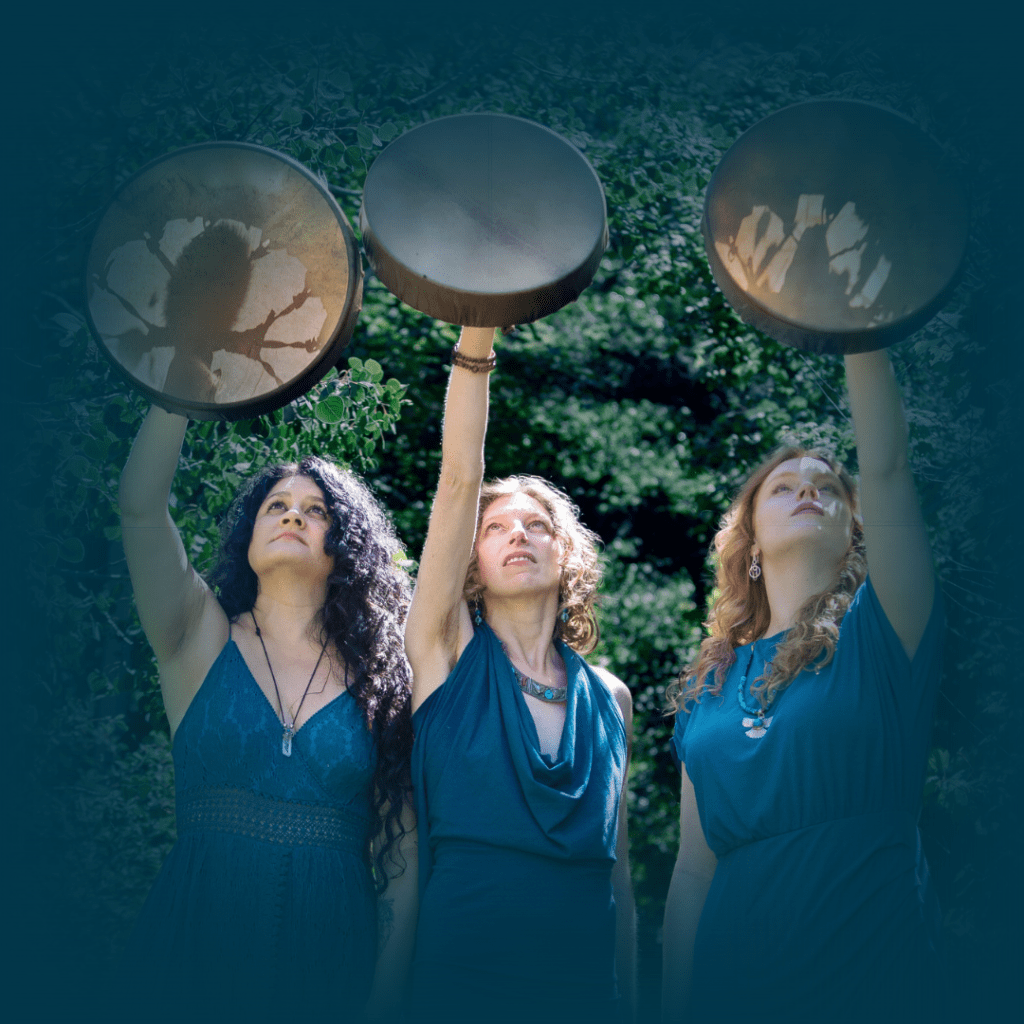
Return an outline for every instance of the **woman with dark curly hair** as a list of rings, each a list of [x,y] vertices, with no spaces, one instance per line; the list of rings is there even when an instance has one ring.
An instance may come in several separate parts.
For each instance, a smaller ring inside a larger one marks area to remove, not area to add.
[[[600,576],[594,535],[582,527],[570,499],[536,477],[514,477],[481,486],[493,330],[464,328],[453,361],[444,417],[441,473],[406,630],[406,646],[413,672],[414,784],[423,849],[420,858],[420,908],[412,989],[414,1019],[459,1024],[469,1021],[600,1022],[628,1019],[632,1003],[634,927],[625,808],[631,729],[631,699],[624,683],[581,659],[598,641],[593,608]]]
[[[358,478],[317,457],[264,469],[251,480],[234,504],[209,584],[192,569],[167,507],[187,420],[153,407],[144,423],[122,475],[120,491],[122,534],[140,619],[157,658],[174,755],[178,838],[143,908],[129,951],[128,988],[170,1018],[266,1019],[314,1012],[345,1020],[366,1012],[379,1018],[398,1010],[415,927],[415,850],[409,794],[410,676],[401,641],[410,584],[395,559],[400,547],[379,505]]]
[[[938,915],[917,831],[930,729],[941,670],[942,609],[933,578],[929,546],[908,463],[906,428],[894,374],[884,351],[846,356],[846,377],[857,445],[860,485],[834,460],[817,450],[783,447],[753,472],[732,503],[715,538],[717,596],[707,624],[710,633],[677,688],[674,746],[682,771],[680,846],[666,907],[663,935],[663,1021],[764,1021],[931,1020],[939,1010]]]

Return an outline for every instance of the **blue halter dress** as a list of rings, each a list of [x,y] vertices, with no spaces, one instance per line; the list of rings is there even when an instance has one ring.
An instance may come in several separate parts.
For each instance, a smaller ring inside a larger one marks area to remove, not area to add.
[[[499,640],[486,624],[481,624],[449,677],[414,714],[413,776],[420,840],[420,907],[413,975],[413,1020],[451,1023],[477,1022],[608,1021],[616,1013],[615,910],[610,874],[615,860],[618,806],[626,769],[627,743],[622,715],[613,694],[576,653],[560,644],[568,679],[566,718],[558,754],[551,760],[540,753],[536,727]]]
[[[739,647],[719,696],[706,694],[675,717],[674,748],[694,786],[703,833],[718,862],[698,926],[693,971],[692,1020],[784,1022],[934,1020],[940,1000],[939,915],[917,829],[931,726],[941,671],[943,616],[938,590],[926,630],[911,662],[887,619],[869,580],[859,589],[841,625],[835,657],[819,672],[804,670],[773,701],[762,725],[738,701],[739,680],[746,673],[745,704],[757,707],[749,691],[784,634]]]
[[[226,1020],[312,1019],[313,1012],[338,1020],[353,1019],[366,1000],[374,971],[376,931],[375,895],[368,859],[371,784],[375,755],[371,736],[357,703],[347,690],[315,714],[294,734],[291,757],[282,755],[282,725],[232,639],[228,640],[187,710],[173,742],[178,837],[146,901],[130,943],[123,985],[128,994],[128,1018]]]

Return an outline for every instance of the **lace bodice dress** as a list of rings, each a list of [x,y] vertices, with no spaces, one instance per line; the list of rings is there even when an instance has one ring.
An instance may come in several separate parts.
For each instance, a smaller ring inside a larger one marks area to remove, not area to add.
[[[185,714],[173,742],[178,837],[148,897],[130,943],[122,988],[142,1020],[162,1009],[167,1019],[270,1020],[284,1017],[309,1020],[308,1012],[327,1013],[332,1020],[353,1019],[365,1001],[373,976],[376,929],[375,896],[367,854],[374,747],[362,712],[347,690],[315,714],[294,735],[291,757],[282,755],[282,725],[232,639],[228,640]]]

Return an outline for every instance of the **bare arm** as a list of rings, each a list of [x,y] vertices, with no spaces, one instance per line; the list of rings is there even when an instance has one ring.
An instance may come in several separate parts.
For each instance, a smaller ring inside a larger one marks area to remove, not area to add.
[[[701,829],[694,790],[683,765],[680,808],[680,844],[666,902],[663,931],[662,1017],[664,1024],[679,1024],[684,1021],[691,989],[694,945],[698,923],[714,873],[717,861],[707,844]]]
[[[172,734],[227,637],[227,619],[213,594],[189,563],[178,531],[168,512],[170,491],[187,423],[186,419],[153,406],[144,421],[121,476],[119,494],[122,538],[140,620],[160,666],[164,701]]]
[[[628,781],[633,735],[631,694],[627,686],[613,674],[598,666],[593,666],[594,671],[609,687],[619,706],[625,725],[627,741],[627,755],[624,780],[619,802],[616,850],[616,860],[612,873],[612,886],[616,909],[616,974],[622,1006],[622,1020],[628,1024],[636,1019],[636,914],[629,859],[628,818]]]
[[[636,913],[629,858],[628,819],[627,809],[628,781],[632,742],[632,711],[630,693],[624,685],[625,705],[623,709],[629,744],[625,777],[618,812],[618,829],[615,864],[612,877],[613,891],[616,908],[616,971],[623,1010],[623,1018],[627,1023],[636,1020]]]
[[[401,822],[406,830],[389,859],[388,869],[389,881],[387,889],[378,899],[378,951],[374,980],[366,1010],[366,1020],[385,1023],[400,1019],[413,954],[418,913],[418,840],[415,819],[411,805],[405,804]]]
[[[928,620],[934,596],[934,581],[928,540],[908,460],[907,430],[898,388],[886,351],[845,356],[847,384],[856,437],[860,479],[860,500],[871,579],[881,605],[908,655],[912,658]]]
[[[414,711],[443,682],[472,635],[472,625],[461,593],[472,554],[484,464],[483,449],[487,421],[489,375],[453,366],[446,398],[442,438],[442,466],[405,632],[406,650],[414,675],[412,707]],[[475,359],[491,355],[494,328],[462,328],[459,351]]]

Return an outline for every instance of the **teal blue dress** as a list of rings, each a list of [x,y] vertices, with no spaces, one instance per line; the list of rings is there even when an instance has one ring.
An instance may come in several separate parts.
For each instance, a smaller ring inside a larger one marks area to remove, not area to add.
[[[376,929],[375,895],[367,854],[374,747],[362,712],[347,690],[311,717],[295,734],[290,758],[282,754],[280,721],[230,638],[187,710],[173,740],[178,837],[148,897],[130,942],[123,983],[129,1020],[208,1020],[309,1020],[312,1012],[333,1020],[352,1019],[365,1002],[374,972]]]
[[[719,695],[707,694],[676,716],[674,747],[694,787],[703,833],[718,862],[699,923],[694,958],[692,1009],[694,1021],[862,1022],[935,1020],[941,1008],[940,918],[917,828],[931,728],[941,669],[943,617],[939,592],[914,659],[909,661],[868,580],[857,593],[841,626],[834,660],[819,672],[803,671],[773,702],[762,729],[738,701],[739,680],[746,673],[745,702],[756,708],[749,690],[785,633],[740,647]]]
[[[481,624],[449,677],[414,713],[413,777],[420,839],[420,905],[412,988],[414,1020],[436,1022],[604,1022],[616,1014],[615,911],[611,880],[615,856],[619,799],[626,769],[627,743],[622,714],[612,693],[576,653],[560,643],[568,680],[566,718],[559,749],[554,759],[541,755],[535,724],[498,639],[486,624]]]

